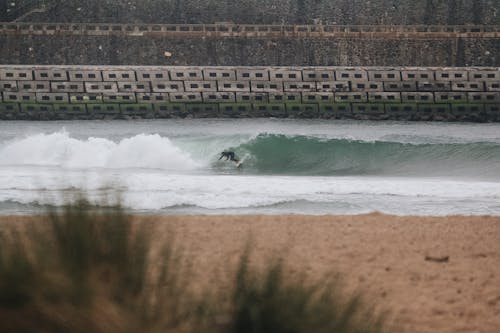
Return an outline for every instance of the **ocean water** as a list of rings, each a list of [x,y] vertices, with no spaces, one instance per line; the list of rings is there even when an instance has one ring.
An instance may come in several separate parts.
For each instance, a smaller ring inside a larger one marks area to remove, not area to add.
[[[456,214],[479,215],[500,215],[500,124],[403,123],[399,122],[321,121],[263,119],[249,120],[191,120],[30,122],[0,122],[0,214],[27,214],[43,212],[50,206],[60,206],[83,192],[94,202],[113,204],[118,198],[129,211],[150,214],[283,214],[352,214],[376,211],[404,215],[443,215]],[[231,161],[217,160],[222,150],[233,150],[244,162],[239,169]]]

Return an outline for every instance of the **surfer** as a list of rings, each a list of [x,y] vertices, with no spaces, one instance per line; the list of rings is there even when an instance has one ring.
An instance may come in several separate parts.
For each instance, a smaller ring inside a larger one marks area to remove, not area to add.
[[[221,151],[221,156],[219,158],[220,161],[223,157],[226,157],[226,161],[229,160],[234,161],[232,162],[238,163],[239,161],[238,157],[237,159],[235,153],[231,151],[223,151],[222,153]]]

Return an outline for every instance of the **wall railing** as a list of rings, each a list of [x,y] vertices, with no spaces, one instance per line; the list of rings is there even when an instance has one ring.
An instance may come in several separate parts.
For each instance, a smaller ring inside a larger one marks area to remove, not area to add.
[[[456,26],[410,25],[406,26],[384,25],[265,25],[229,24],[124,24],[82,23],[20,23],[0,23],[0,34],[43,35],[85,35],[96,36],[117,35],[140,36],[189,37],[225,37],[290,38],[299,37],[322,38],[350,37],[373,38],[500,38],[500,25],[460,25]]]

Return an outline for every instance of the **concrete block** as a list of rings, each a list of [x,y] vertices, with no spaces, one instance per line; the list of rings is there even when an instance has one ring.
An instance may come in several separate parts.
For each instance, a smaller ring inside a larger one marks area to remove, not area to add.
[[[334,98],[336,103],[363,103],[367,102],[367,93],[365,92],[335,92],[334,94]]]
[[[145,81],[139,82],[129,82],[119,81],[121,82],[117,82],[118,90],[120,92],[146,93],[151,92],[151,89],[150,82]]]
[[[500,104],[500,94],[496,92],[469,92],[467,93],[468,97],[468,101],[471,103],[482,103],[489,104],[491,103],[496,104],[494,103]]]
[[[329,119],[334,118],[338,118],[343,117],[347,115],[352,114],[352,111],[351,104],[346,103],[344,104],[340,104],[336,103],[338,104],[320,104],[319,107],[319,114],[321,118]]]
[[[302,103],[330,104],[334,103],[334,94],[330,92],[303,92],[302,95]]]
[[[500,81],[500,71],[498,70],[489,70],[471,69],[469,72],[469,81]]]
[[[240,92],[236,92],[236,102],[239,103],[268,103],[269,101],[269,97],[268,93],[251,93],[253,92],[248,93]]]
[[[402,103],[434,103],[434,97],[433,93],[429,92],[403,92],[402,91],[401,96]]]
[[[203,74],[201,69],[193,68],[187,68],[180,67],[180,68],[169,69],[170,77],[172,81],[176,80],[191,81],[189,80],[198,81],[203,81]]]
[[[54,107],[54,112],[58,114],[80,114],[82,115],[87,114],[87,108],[85,104],[55,104]]]
[[[300,92],[280,92],[278,93],[269,93],[269,103],[301,103],[302,101],[302,96]]]
[[[153,92],[166,93],[173,93],[184,92],[184,83],[181,81],[155,81],[151,83]]]
[[[184,84],[184,90],[187,92],[216,92],[217,90],[217,82],[215,81],[185,81]]]
[[[7,114],[18,113],[20,109],[19,104],[15,103],[0,103],[0,117],[1,119],[2,114]]]
[[[18,91],[23,92],[49,92],[51,91],[50,86],[50,82],[48,81],[18,81],[17,83]]]
[[[70,103],[80,104],[85,103],[85,104],[100,103],[103,101],[102,94],[84,93],[70,93],[69,95]]]
[[[32,72],[34,72],[34,80],[41,81],[67,81],[68,79],[68,75],[67,70],[63,69],[49,68],[51,69],[36,69]]]
[[[234,103],[235,101],[235,93],[233,92],[203,92],[202,94],[203,102],[208,103],[222,103],[220,102]]]
[[[384,104],[359,103],[353,103],[352,106],[352,112],[355,114],[381,114],[385,113],[385,109]]]
[[[136,97],[134,93],[106,93],[104,94],[103,95],[103,102],[106,103],[136,103]]]
[[[250,116],[254,113],[253,112],[252,104],[243,103],[223,103],[219,104],[219,111],[222,116],[227,117],[241,117]]]
[[[85,87],[85,91],[88,93],[114,93],[118,92],[118,87],[116,82],[86,82],[84,83]]]
[[[468,71],[466,70],[448,69],[450,70],[436,70],[435,72],[435,76],[437,81],[467,81],[468,79]]]
[[[401,92],[405,91],[410,92],[414,91],[413,92],[417,91],[417,86],[416,82],[412,81],[405,81],[397,82],[393,81],[395,82],[383,82],[383,87],[384,91],[389,92]]]
[[[485,91],[485,83],[481,81],[475,81],[469,82],[465,81],[463,82],[451,82],[451,90],[454,91]]]
[[[87,104],[87,110],[89,114],[94,114],[92,115],[101,114],[113,114],[115,115],[120,113],[120,105],[118,104]]]
[[[169,93],[136,93],[136,97],[137,103],[141,104],[154,103],[166,103],[170,102]]]
[[[69,97],[68,93],[42,93],[44,92],[38,93],[37,91],[36,95],[36,99],[38,103],[52,103],[50,104],[57,103],[69,103]]]
[[[466,103],[467,101],[467,93],[465,92],[435,92],[434,95],[435,103]]]
[[[0,81],[0,92],[17,92],[18,90],[17,81]]]
[[[250,81],[217,81],[218,92],[219,91],[240,92],[250,92]]]
[[[401,81],[401,72],[398,70],[370,70],[369,72],[368,70],[368,75],[369,81],[374,81],[378,82],[387,81]]]
[[[319,115],[319,109],[317,104],[286,104],[286,109],[288,117],[295,118],[317,118]]]
[[[257,81],[252,81],[251,84],[251,91],[254,92],[276,92],[283,91],[283,82],[277,82]]]
[[[368,81],[368,74],[365,70],[355,69],[344,69],[340,70],[336,70],[335,73],[336,80],[341,81],[349,81],[353,82],[364,81]]]
[[[310,82],[295,81],[291,82],[283,82],[283,85],[284,91],[297,92],[307,92],[316,91],[316,83],[314,82]]]
[[[307,82],[328,81],[335,81],[335,71],[333,70],[319,69],[303,69],[302,72],[302,80]]]
[[[411,82],[411,81],[426,82],[431,82],[435,81],[435,74],[433,70],[428,70],[424,69],[418,70],[419,69],[415,70],[403,70],[401,71],[401,75],[402,81]]]
[[[200,103],[203,101],[202,96],[200,92],[185,92],[181,93],[170,93],[169,96],[170,98],[170,102],[195,103]]]
[[[349,92],[350,88],[349,81],[322,81],[316,83],[316,91],[321,92]]]
[[[0,80],[5,81],[33,81],[34,79],[32,70],[28,69],[3,68],[0,68]]]
[[[271,104],[253,104],[253,110],[254,116],[259,117],[270,117],[283,118],[287,117],[287,114],[285,104],[269,103]]]
[[[272,68],[269,72],[271,82],[282,81],[302,81],[302,74],[301,70],[290,69]]]
[[[102,73],[103,81],[111,81],[116,82],[118,81],[129,82],[138,80],[136,78],[135,71],[131,70],[103,70]]]
[[[36,97],[35,93],[29,92],[3,92],[2,94],[3,98],[3,102],[8,103],[36,103]]]
[[[351,91],[356,92],[380,92],[384,91],[383,82],[367,81],[359,81],[357,82],[352,82],[351,85]]]
[[[185,118],[188,114],[186,110],[186,106],[184,104],[180,103],[162,103],[158,104],[153,105],[155,112],[159,117],[164,118]]]
[[[208,81],[212,81],[225,80],[232,81],[236,80],[236,71],[233,69],[221,69],[211,68],[207,68],[202,70],[204,80]]]
[[[81,93],[85,92],[85,87],[83,82],[73,82],[63,81],[60,81],[56,82],[50,82],[50,88],[51,92],[60,92],[77,93]]]
[[[68,70],[68,74],[69,78],[70,81],[89,82],[101,82],[102,80],[102,75],[101,71],[97,70]]]
[[[236,69],[236,76],[238,81],[250,80],[251,81],[269,81],[269,71],[268,69],[246,68],[239,68],[241,69]]]
[[[170,78],[169,73],[167,69],[139,69],[135,71],[137,80],[140,81],[170,81]]]
[[[26,113],[31,114],[50,113],[54,111],[53,105],[49,104],[37,104],[24,103],[20,104],[20,111]]]
[[[486,91],[491,92],[500,92],[500,81],[489,81],[491,82],[486,82]]]
[[[214,118],[219,116],[219,105],[216,103],[211,103],[209,104],[186,104],[186,110],[192,117],[197,118]]]
[[[368,101],[374,103],[401,103],[401,96],[399,92],[369,92],[368,95]]]
[[[453,113],[468,115],[471,114],[475,114],[479,113],[484,112],[484,105],[482,104],[477,104],[467,103],[465,104],[453,104],[451,105],[451,109]]]
[[[490,113],[497,114],[495,115],[500,115],[500,105],[498,104],[485,104],[484,107],[485,112]]]
[[[428,82],[420,81],[417,83],[417,87],[418,91],[427,91],[431,92],[440,91],[451,91],[451,82],[446,81],[436,82]]]
[[[416,104],[411,104],[391,103],[387,103],[389,104],[385,104],[385,112],[389,114],[408,115],[415,114],[418,110],[418,105]]]
[[[445,114],[450,112],[451,106],[448,104],[418,104],[418,112],[421,113],[441,114]]]
[[[120,110],[122,114],[127,115],[143,115],[152,114],[154,113],[154,109],[152,104],[120,104]]]

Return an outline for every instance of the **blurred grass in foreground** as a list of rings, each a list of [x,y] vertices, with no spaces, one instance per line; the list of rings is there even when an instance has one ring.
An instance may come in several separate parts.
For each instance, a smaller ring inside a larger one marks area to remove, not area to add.
[[[371,333],[382,332],[382,321],[371,314],[357,296],[347,300],[340,297],[334,283],[330,279],[321,284],[306,283],[305,279],[287,278],[282,260],[270,260],[260,271],[250,266],[251,245],[243,251],[232,286],[213,286],[226,292],[217,294],[207,291],[192,293],[189,266],[190,258],[183,255],[172,234],[167,238],[158,253],[153,253],[150,223],[133,223],[119,206],[105,209],[91,206],[83,199],[66,206],[62,212],[52,212],[35,223],[18,226],[0,226],[0,332],[104,332],[108,333],[131,332],[280,333],[322,332],[343,333]]]

